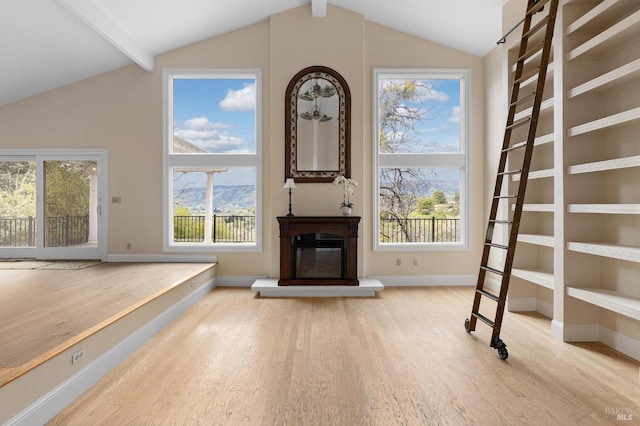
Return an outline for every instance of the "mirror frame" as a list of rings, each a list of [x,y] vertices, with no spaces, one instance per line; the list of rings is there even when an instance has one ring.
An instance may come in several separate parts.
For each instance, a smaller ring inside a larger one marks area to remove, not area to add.
[[[323,183],[332,182],[339,175],[350,178],[350,155],[351,145],[350,141],[351,107],[351,99],[349,87],[343,77],[333,69],[323,66],[311,66],[300,71],[292,78],[286,90],[285,102],[285,179],[292,178],[297,182],[308,183]],[[339,128],[338,135],[339,159],[338,170],[307,170],[301,171],[297,169],[297,148],[298,98],[299,90],[307,80],[320,78],[328,81],[333,84],[337,91],[339,106]]]

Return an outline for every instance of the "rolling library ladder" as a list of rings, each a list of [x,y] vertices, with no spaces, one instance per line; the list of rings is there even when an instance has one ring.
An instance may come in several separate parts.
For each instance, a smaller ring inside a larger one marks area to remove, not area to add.
[[[506,345],[500,338],[500,334],[519,229],[532,154],[543,95],[545,80],[552,47],[552,41],[558,5],[558,0],[528,0],[517,62],[514,77],[505,131],[482,256],[471,315],[465,322],[466,332],[474,331],[478,319],[493,328],[490,346],[496,349],[501,359],[506,359],[508,355]],[[515,174],[520,174],[517,194],[502,195],[502,189],[504,180]],[[506,251],[503,270],[488,265],[491,249]],[[497,303],[494,320],[479,312],[483,296]],[[500,277],[500,289],[497,295],[484,289],[487,272]],[[509,226],[507,245],[492,242],[496,226]],[[512,144],[511,137],[513,129],[528,125],[526,142]],[[500,204],[513,202],[513,212],[509,220],[497,220]],[[537,76],[536,90],[532,93],[520,93],[520,83]],[[517,153],[522,156],[522,167],[516,170],[507,170],[508,157]],[[531,105],[531,115],[515,121],[516,109]],[[547,14],[532,25],[534,15],[547,9]],[[543,30],[545,35],[542,41],[529,43],[536,35],[540,35]]]

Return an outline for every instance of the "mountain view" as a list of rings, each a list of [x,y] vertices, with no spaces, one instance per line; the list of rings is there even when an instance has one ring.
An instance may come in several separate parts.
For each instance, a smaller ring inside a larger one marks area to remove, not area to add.
[[[214,213],[223,214],[236,214],[246,212],[255,208],[255,185],[249,185],[230,186],[218,185],[214,185]],[[201,213],[205,212],[206,202],[206,187],[174,189],[174,198],[180,206],[188,207],[192,214]]]

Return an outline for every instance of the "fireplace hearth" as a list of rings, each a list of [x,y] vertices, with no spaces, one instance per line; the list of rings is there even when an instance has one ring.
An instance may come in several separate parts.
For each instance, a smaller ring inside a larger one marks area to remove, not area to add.
[[[305,216],[301,217],[277,217],[280,227],[280,278],[278,282],[278,286],[297,285],[358,285],[357,272],[357,242],[359,217],[347,216],[326,216],[320,217]]]

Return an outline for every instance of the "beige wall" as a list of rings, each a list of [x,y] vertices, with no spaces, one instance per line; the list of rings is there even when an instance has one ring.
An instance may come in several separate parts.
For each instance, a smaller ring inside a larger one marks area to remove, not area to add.
[[[158,56],[155,71],[148,73],[133,65],[116,70],[5,106],[0,107],[1,148],[108,148],[108,197],[121,196],[122,204],[109,204],[108,254],[159,254],[162,249],[162,69],[190,67],[215,68],[261,68],[263,81],[263,169],[264,249],[262,253],[217,253],[219,262],[218,276],[277,276],[279,272],[277,216],[287,213],[287,194],[282,188],[284,177],[284,93],[291,77],[302,68],[313,65],[323,65],[335,69],[347,80],[352,96],[352,175],[360,184],[354,199],[356,215],[362,216],[359,246],[359,275],[471,275],[477,272],[483,228],[483,158],[484,154],[483,105],[484,72],[482,59],[365,21],[361,15],[328,4],[327,18],[311,18],[311,7],[307,5],[272,16],[269,20]],[[470,198],[471,250],[458,252],[376,253],[372,251],[373,233],[371,89],[372,67],[454,67],[471,69]],[[337,215],[341,191],[331,184],[299,184],[292,198],[295,215]],[[402,267],[396,267],[396,258],[404,259]],[[418,266],[413,266],[411,259],[418,259]]]

